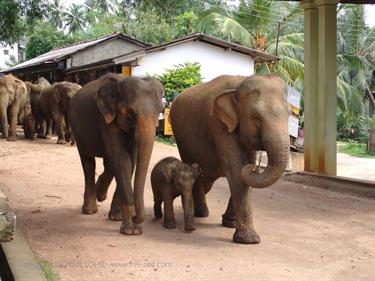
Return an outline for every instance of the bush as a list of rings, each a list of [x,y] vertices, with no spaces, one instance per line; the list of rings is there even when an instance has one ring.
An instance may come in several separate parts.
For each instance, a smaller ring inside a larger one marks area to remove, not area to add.
[[[177,95],[187,88],[195,85],[201,83],[202,79],[200,71],[200,63],[192,63],[189,62],[181,64],[175,65],[175,69],[169,69],[163,74],[155,77],[160,80],[164,87],[166,98],[167,103],[170,104],[174,99]]]

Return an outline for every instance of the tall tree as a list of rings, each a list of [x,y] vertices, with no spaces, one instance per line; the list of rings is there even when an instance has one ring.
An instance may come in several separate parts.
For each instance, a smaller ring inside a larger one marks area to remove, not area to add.
[[[46,7],[46,3],[45,0],[0,0],[0,42],[11,44],[16,42],[20,40],[24,35],[28,29],[27,25],[32,23],[33,20],[37,19],[42,18]]]
[[[53,0],[48,7],[48,19],[55,27],[60,29],[64,27],[64,24],[65,8],[62,3],[61,0]]]
[[[375,28],[368,27],[365,22],[364,6],[358,5],[342,5],[341,12],[338,18],[338,32],[337,41],[338,50],[337,61],[338,77],[337,81],[338,89],[338,128],[339,134],[345,135],[357,130],[366,129],[366,120],[365,101],[367,100],[375,105],[374,97],[372,94],[373,90],[372,80],[374,76],[375,64]]]
[[[84,29],[86,25],[85,14],[84,6],[76,4],[73,3],[66,12],[65,20],[66,24],[65,27],[68,28],[68,32],[72,34]]]
[[[265,52],[280,56],[280,61],[274,65],[269,65],[263,64],[257,66],[257,72],[264,73],[272,72],[277,73],[289,83],[301,89],[302,85],[304,69],[303,60],[304,55],[303,32],[303,11],[299,5],[286,2],[280,2],[268,0],[240,0],[239,5],[229,5],[224,1],[217,1],[217,3],[209,5],[209,9],[203,15],[199,25],[201,31],[218,36],[224,39],[238,43]]]

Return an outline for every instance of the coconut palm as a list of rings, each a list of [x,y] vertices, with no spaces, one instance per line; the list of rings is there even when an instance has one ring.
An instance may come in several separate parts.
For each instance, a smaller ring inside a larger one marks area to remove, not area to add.
[[[74,33],[78,31],[83,30],[86,25],[85,15],[85,11],[82,5],[74,4],[72,4],[66,12],[65,15],[65,20],[66,24],[65,27],[68,28],[68,32],[70,33]]]
[[[47,16],[49,21],[51,22],[53,26],[60,29],[63,28],[64,24],[63,19],[64,21],[65,9],[62,3],[61,4],[61,0],[53,0],[49,5],[47,10],[48,16]]]
[[[372,94],[371,83],[374,74],[375,64],[375,28],[369,28],[364,21],[364,7],[359,5],[346,5],[341,9],[341,14],[338,19],[338,50],[337,61],[338,77],[337,81],[338,89],[338,108],[339,131],[344,133],[353,129],[360,129],[366,125],[364,121],[366,118],[365,105],[367,100],[375,106],[375,101]]]
[[[273,65],[257,65],[257,72],[260,73],[270,72],[277,73],[282,77],[290,84],[301,88],[303,79],[303,56],[304,52],[303,35],[303,11],[299,5],[268,0],[240,0],[238,7],[232,6],[227,6],[224,1],[220,1],[215,5],[211,5],[201,19],[199,26],[200,30],[249,47],[254,48],[260,51],[271,53],[279,56],[281,60],[277,63]]]

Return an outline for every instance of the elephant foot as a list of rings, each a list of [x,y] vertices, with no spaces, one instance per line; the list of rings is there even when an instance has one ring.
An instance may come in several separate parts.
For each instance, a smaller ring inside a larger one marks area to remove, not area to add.
[[[38,134],[37,137],[38,138],[45,139],[45,136],[43,135]]]
[[[136,224],[131,222],[127,222],[125,223],[123,222],[120,228],[120,232],[123,234],[128,235],[141,235],[143,232],[142,226],[140,224]]]
[[[260,238],[258,234],[252,229],[236,229],[236,230],[233,236],[233,242],[241,244],[256,244],[260,243]]]
[[[112,221],[121,221],[122,219],[122,214],[121,210],[114,210],[111,208],[110,212],[108,214],[108,219]]]
[[[161,219],[163,216],[163,214],[160,206],[154,206],[154,213],[155,219]]]
[[[107,196],[107,192],[103,192],[99,191],[97,193],[97,200],[98,202],[102,202],[106,200]]]
[[[203,206],[197,206],[194,211],[195,218],[196,217],[208,217],[209,215],[209,211],[207,206],[205,205],[201,205]]]
[[[51,139],[52,137],[52,135],[48,135],[50,134],[46,135],[45,134],[44,139]]]
[[[11,142],[17,141],[17,136],[15,135],[11,135],[13,136],[8,136],[7,139],[7,141],[13,141]]]
[[[186,232],[191,232],[195,230],[196,228],[195,229],[194,225],[185,225],[185,228],[184,228]]]
[[[98,209],[95,201],[95,205],[93,204],[84,204],[82,207],[82,213],[85,214],[91,215],[92,214],[97,213]]]
[[[176,227],[176,222],[174,220],[168,221],[164,220],[164,227],[168,229],[175,229]]]
[[[57,144],[67,144],[67,142],[63,139],[58,139],[57,142]]]
[[[236,226],[236,218],[234,217],[228,217],[224,215],[222,217],[222,225],[225,227],[231,228],[235,228]]]

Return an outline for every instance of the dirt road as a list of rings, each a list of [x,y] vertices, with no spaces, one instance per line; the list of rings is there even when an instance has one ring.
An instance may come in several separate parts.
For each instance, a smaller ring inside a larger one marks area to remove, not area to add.
[[[267,189],[253,191],[253,205],[256,228],[263,241],[257,245],[238,245],[231,242],[233,230],[221,227],[220,223],[229,195],[225,179],[218,180],[207,198],[211,213],[208,218],[196,219],[197,229],[192,233],[184,233],[181,203],[176,199],[175,206],[178,228],[174,230],[165,230],[159,221],[154,221],[152,211],[152,195],[149,180],[146,184],[145,199],[147,216],[142,236],[130,237],[119,234],[120,223],[106,220],[110,201],[101,202],[98,214],[88,216],[80,213],[83,194],[83,176],[76,147],[56,145],[54,140],[39,140],[32,142],[21,139],[13,144],[0,139],[0,188],[10,199],[10,204],[17,213],[19,226],[23,231],[34,253],[50,262],[61,280],[107,280],[250,280],[263,281],[359,280],[368,281],[375,280],[375,201],[281,181]],[[155,143],[151,167],[161,158],[178,154],[175,147]],[[102,168],[101,161],[97,161],[98,174]],[[112,183],[111,192],[115,189]]]

